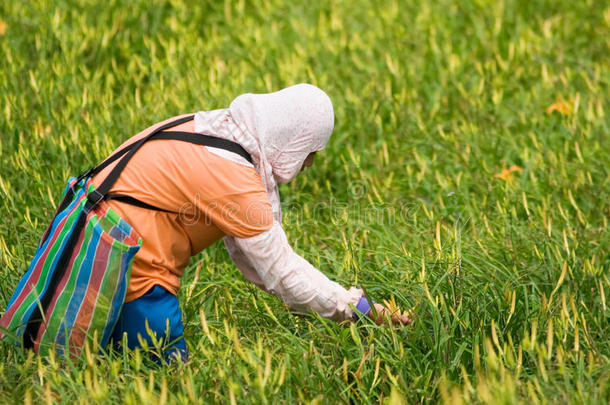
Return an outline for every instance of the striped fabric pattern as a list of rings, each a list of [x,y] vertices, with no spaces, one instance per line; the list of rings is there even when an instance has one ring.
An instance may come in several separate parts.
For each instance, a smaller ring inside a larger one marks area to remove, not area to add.
[[[134,257],[141,245],[141,239],[132,227],[118,216],[103,200],[87,213],[83,211],[87,193],[94,189],[91,179],[86,178],[77,183],[77,178],[71,178],[64,193],[64,198],[73,190],[71,202],[55,218],[40,243],[28,270],[22,278],[9,302],[6,310],[0,319],[0,327],[4,328],[12,335],[22,338],[33,313],[42,313],[42,320],[34,341],[34,350],[40,354],[53,349],[61,353],[68,347],[71,355],[78,355],[87,338],[97,333],[101,348],[106,345],[118,318],[125,296]],[[76,244],[70,255],[67,268],[63,271],[57,264],[70,236],[75,232],[79,232]],[[62,275],[46,307],[36,311],[53,278]],[[86,215],[85,226],[75,230],[79,215]]]

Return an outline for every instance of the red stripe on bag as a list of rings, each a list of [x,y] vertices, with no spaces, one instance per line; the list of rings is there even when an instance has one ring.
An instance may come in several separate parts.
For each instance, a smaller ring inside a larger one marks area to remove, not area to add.
[[[70,334],[69,341],[70,348],[82,348],[94,311],[100,287],[106,273],[108,265],[108,260],[112,245],[103,239],[100,234],[100,239],[93,263],[90,279],[87,289]]]

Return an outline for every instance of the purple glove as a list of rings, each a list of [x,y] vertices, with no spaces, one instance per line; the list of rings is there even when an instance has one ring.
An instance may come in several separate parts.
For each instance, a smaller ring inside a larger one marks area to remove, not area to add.
[[[353,315],[353,319],[356,320],[360,318],[361,314],[367,316],[371,310],[371,307],[374,302],[372,299],[369,303],[369,300],[363,296],[359,300],[356,306],[356,310]]]

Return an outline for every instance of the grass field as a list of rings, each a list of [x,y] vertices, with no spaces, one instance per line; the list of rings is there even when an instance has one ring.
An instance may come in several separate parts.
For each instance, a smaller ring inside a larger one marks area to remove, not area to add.
[[[605,1],[375,1],[155,1],[7,1],[0,2],[0,305],[3,310],[52,215],[67,178],[101,160],[123,140],[151,124],[180,113],[224,107],[240,93],[273,91],[298,82],[311,82],[328,91],[336,107],[336,130],[326,151],[318,156],[314,167],[281,190],[285,212],[284,225],[296,250],[343,285],[361,285],[377,300],[393,297],[400,307],[415,309],[415,322],[404,330],[363,322],[345,327],[315,316],[293,317],[278,300],[245,281],[219,243],[191,260],[180,294],[191,357],[189,364],[150,369],[143,365],[141,353],[95,356],[90,353],[75,361],[39,357],[0,343],[0,403],[342,403],[608,403],[610,399],[610,120],[608,116],[610,85],[610,4]]]

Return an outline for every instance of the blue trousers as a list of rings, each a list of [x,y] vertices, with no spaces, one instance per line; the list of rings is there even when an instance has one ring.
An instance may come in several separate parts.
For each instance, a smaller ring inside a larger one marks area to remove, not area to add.
[[[188,353],[183,333],[182,315],[177,297],[158,285],[156,285],[142,296],[130,302],[124,304],[111,339],[115,349],[120,349],[124,333],[127,333],[127,344],[130,349],[142,347],[140,338],[150,347],[154,349],[153,338],[163,343],[163,356],[168,363],[177,356],[186,362],[188,358]],[[146,329],[146,323],[153,336]]]

